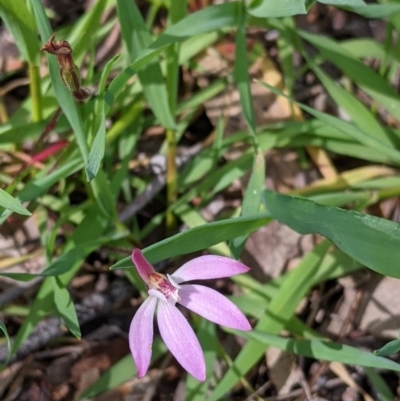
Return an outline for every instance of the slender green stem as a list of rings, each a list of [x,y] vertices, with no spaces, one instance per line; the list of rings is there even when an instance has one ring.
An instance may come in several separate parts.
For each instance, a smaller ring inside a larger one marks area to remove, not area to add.
[[[167,200],[168,206],[175,202],[177,198],[177,176],[176,153],[176,140],[175,131],[171,130],[167,130],[166,135],[168,153],[167,151],[166,172]],[[171,211],[167,211],[166,216],[166,223],[167,235],[171,235],[174,233],[176,224],[175,216]]]
[[[32,104],[32,118],[34,122],[42,120],[42,100],[40,84],[40,78],[39,71],[37,66],[33,64],[29,64],[30,91]]]
[[[168,206],[175,202],[177,198],[177,176],[176,153],[176,132],[173,130],[167,130],[166,136],[167,142],[167,169],[166,173],[167,195],[167,202]],[[179,81],[179,56],[180,46],[177,44],[170,46],[167,50],[167,86],[169,99],[169,106],[173,115],[175,115],[177,100]],[[173,0],[169,12],[169,25],[173,25],[185,16],[186,12],[186,0]],[[166,226],[167,236],[173,235],[176,230],[176,224],[175,215],[168,209],[166,216]]]
[[[4,102],[4,98],[0,96],[0,124],[6,124],[8,121],[8,116],[6,107]]]
[[[146,24],[147,28],[150,30],[152,29],[155,19],[160,8],[160,3],[158,2],[152,2],[147,15]]]
[[[176,134],[174,130],[167,130],[166,134],[167,144],[167,167],[166,174],[167,196],[167,205],[174,203],[177,198],[177,177],[176,154]],[[167,84],[169,99],[169,106],[173,114],[175,114],[178,82],[178,69],[179,67],[178,63],[179,47],[172,45],[167,51]],[[175,233],[176,225],[175,215],[171,211],[167,211],[166,218],[166,226],[167,236],[173,235]]]
[[[396,186],[395,186],[393,187],[392,187],[381,189],[377,191],[378,193],[379,200],[381,200],[386,199],[392,197],[398,197],[400,194],[400,187]]]

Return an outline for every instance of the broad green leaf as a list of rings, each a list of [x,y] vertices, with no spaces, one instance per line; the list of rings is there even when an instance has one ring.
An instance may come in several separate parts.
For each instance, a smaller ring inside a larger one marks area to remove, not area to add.
[[[7,192],[0,188],[0,206],[22,215],[30,216],[32,214],[24,207],[23,207],[18,199],[16,199],[9,194]]]
[[[400,270],[397,265],[400,258],[400,224],[391,221],[357,212],[318,204],[309,199],[284,195],[269,191],[265,191],[265,201],[267,209],[274,218],[302,234],[317,233],[331,240],[338,248],[369,268],[381,274],[393,277],[400,278]]]
[[[380,4],[356,5],[348,7],[342,7],[347,10],[358,14],[366,18],[371,18],[375,19],[388,18],[392,17],[400,12],[400,4],[392,4]]]
[[[242,337],[256,341],[266,346],[272,346],[281,350],[323,361],[336,361],[341,363],[396,371],[400,371],[400,364],[385,358],[379,357],[369,352],[363,351],[353,347],[343,344],[336,343],[331,341],[300,339],[289,339],[269,334],[256,330],[248,332],[242,332],[231,330],[227,330]]]
[[[23,59],[30,62],[30,64],[36,64],[39,52],[39,42],[36,35],[36,29],[34,20],[24,0],[1,0],[0,5],[0,15],[14,38],[19,51]]]
[[[291,0],[285,1],[263,0],[254,0],[247,9],[248,13],[256,17],[265,17],[269,18],[284,17],[307,13],[305,2],[305,0]]]
[[[58,312],[63,319],[66,325],[71,332],[74,336],[80,339],[81,337],[81,333],[79,323],[74,305],[74,304],[67,289],[57,276],[53,278],[54,286],[54,302]]]
[[[252,216],[236,218],[205,224],[175,235],[150,246],[143,250],[144,255],[151,263],[155,263],[173,256],[181,255],[204,249],[221,242],[253,231],[268,223],[270,221],[268,213],[259,213]],[[130,257],[126,257],[109,268],[112,270],[126,268],[127,269],[134,267]]]
[[[207,221],[198,211],[186,204],[174,209],[174,213],[179,217],[179,219],[191,229],[208,223]],[[209,252],[218,254],[223,256],[230,257],[231,253],[229,248],[225,242],[221,242],[221,243],[208,247]]]

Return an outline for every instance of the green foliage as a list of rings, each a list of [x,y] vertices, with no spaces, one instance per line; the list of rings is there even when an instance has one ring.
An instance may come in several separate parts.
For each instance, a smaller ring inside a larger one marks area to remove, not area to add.
[[[0,15],[14,38],[19,51],[23,59],[30,62],[32,64],[36,64],[38,57],[39,47],[39,42],[35,34],[36,30],[35,22],[33,17],[30,13],[24,0],[2,0],[0,3]]]
[[[22,206],[20,202],[5,191],[1,189],[0,190],[0,204],[3,208],[8,209],[16,213],[18,213],[22,215],[30,216],[31,214],[27,209]]]
[[[288,339],[264,333],[255,330],[249,333],[241,332],[236,334],[269,346],[273,346],[284,351],[291,352],[295,354],[314,358],[327,361],[335,361],[347,364],[378,368],[391,370],[400,371],[400,365],[395,362],[352,347],[334,342],[317,340],[311,340],[303,339],[299,340],[293,339]]]
[[[339,248],[359,262],[372,269],[384,275],[400,278],[400,272],[398,268],[398,262],[400,255],[400,249],[398,245],[400,241],[400,224],[384,219],[352,211],[321,205],[308,199],[288,196],[269,191],[265,191],[265,204],[272,217],[303,234],[318,233],[329,239]]]
[[[317,2],[372,18],[385,18],[388,22],[385,43],[363,38],[340,41],[301,30],[291,16],[307,13],[316,1],[296,0],[281,1],[265,0],[223,2],[190,13],[184,1],[152,2],[146,15],[133,0],[99,0],[72,25],[58,28],[55,39],[70,42],[76,63],[94,97],[78,104],[62,81],[56,56],[46,55],[49,76],[38,75],[40,41],[43,45],[53,33],[47,14],[40,0],[0,0],[0,15],[14,39],[22,59],[29,63],[30,93],[11,116],[0,114],[0,150],[15,161],[19,151],[36,155],[49,147],[48,133],[68,144],[59,152],[41,160],[41,167],[25,161],[18,174],[6,169],[0,174],[0,224],[12,224],[12,213],[30,217],[37,223],[46,266],[38,273],[16,272],[1,268],[0,275],[19,281],[43,280],[12,343],[3,322],[0,327],[12,357],[43,318],[59,315],[74,336],[82,336],[69,284],[78,274],[91,253],[101,248],[112,262],[110,273],[120,268],[141,294],[145,290],[128,255],[119,253],[122,248],[130,251],[134,244],[144,248],[144,254],[152,263],[203,250],[239,259],[250,233],[276,220],[303,234],[319,234],[325,239],[301,259],[296,268],[264,284],[247,275],[232,278],[242,293],[231,300],[255,321],[255,331],[247,333],[228,332],[248,340],[216,385],[212,378],[214,360],[225,355],[216,326],[193,316],[210,375],[201,385],[188,376],[185,400],[220,400],[256,366],[268,346],[316,359],[362,366],[380,398],[387,401],[394,397],[377,369],[400,371],[399,364],[383,357],[399,352],[399,338],[372,353],[325,339],[295,315],[299,304],[314,286],[366,267],[385,276],[399,278],[400,242],[399,224],[371,214],[369,206],[400,195],[400,132],[395,122],[400,114],[399,95],[391,83],[400,64],[399,47],[399,3],[366,4],[363,0],[321,0]],[[156,125],[170,134],[171,143],[151,143],[152,149],[174,165],[177,144],[206,102],[234,86],[240,97],[238,102],[247,127],[244,131],[226,135],[223,109],[215,133],[180,169],[170,170],[141,176],[133,169],[150,161],[137,158],[140,135]],[[306,115],[258,127],[255,109],[248,63],[268,56],[249,47],[248,30],[253,27],[272,28],[280,34],[276,45],[284,85],[277,88],[259,81],[274,96],[283,96],[288,103],[303,110]],[[265,156],[269,150],[294,149],[309,164],[305,151],[318,146],[330,160],[356,159],[360,168],[347,169],[347,163],[333,179],[323,179],[285,195],[266,190],[266,179],[272,175]],[[198,73],[198,57],[210,48],[217,49],[221,38],[233,42],[234,56],[233,68],[204,87],[194,85],[191,93],[180,96],[179,71]],[[306,71],[312,71],[335,106],[346,113],[347,121],[294,100],[296,80]],[[79,396],[88,399],[130,380],[137,373],[129,354],[106,371],[99,380]],[[237,181],[244,182],[241,204],[211,222],[204,217],[203,210]],[[122,53],[98,63],[93,49],[102,49],[114,26],[120,28]],[[166,217],[174,216],[182,230],[143,247],[155,231],[161,232]],[[141,203],[158,184],[158,192],[152,195],[158,211],[137,216]],[[154,345],[153,362],[168,352],[158,338]],[[328,61],[342,74],[343,80],[334,79],[324,67]],[[162,185],[153,179],[166,177],[167,193],[175,193],[166,200]],[[364,62],[365,57],[377,59],[380,67],[375,69]],[[301,70],[292,63],[295,51],[302,57]],[[78,205],[71,201],[75,193],[84,195]],[[359,91],[368,95],[369,102],[358,96]],[[7,317],[14,305],[1,311]],[[55,241],[61,232],[65,242]],[[165,19],[156,19],[158,10]],[[110,20],[102,20],[106,11]]]
[[[272,0],[255,0],[249,4],[248,13],[257,17],[264,17],[269,18],[284,17],[296,15],[301,14],[306,14],[306,7],[305,0],[292,0],[285,2],[276,2]]]

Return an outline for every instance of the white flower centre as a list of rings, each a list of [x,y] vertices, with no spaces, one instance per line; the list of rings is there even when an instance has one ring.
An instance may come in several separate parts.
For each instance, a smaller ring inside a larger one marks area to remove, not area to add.
[[[148,285],[150,290],[148,292],[150,296],[154,296],[165,302],[165,301],[174,304],[180,300],[179,294],[178,293],[179,285],[176,284],[173,279],[171,280],[164,275],[160,273],[152,273],[149,277]]]

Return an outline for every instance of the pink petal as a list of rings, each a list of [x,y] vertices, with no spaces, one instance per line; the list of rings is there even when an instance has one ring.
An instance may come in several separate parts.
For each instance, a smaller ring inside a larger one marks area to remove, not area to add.
[[[203,279],[212,279],[232,276],[238,274],[245,273],[250,270],[248,267],[241,263],[232,259],[226,257],[211,255],[208,255],[195,258],[181,266],[177,271],[173,273],[172,277],[179,283],[192,280]]]
[[[215,323],[228,327],[241,330],[251,330],[251,327],[247,319],[237,306],[235,305],[224,296],[218,292],[205,286],[188,284],[187,285],[183,285],[179,292],[181,299],[179,303],[198,314]]]
[[[138,272],[141,277],[145,282],[147,285],[148,283],[148,278],[151,274],[155,272],[154,268],[153,267],[145,258],[141,251],[141,250],[137,248],[133,250],[132,255],[132,260],[137,269]]]
[[[203,353],[200,345],[191,327],[183,315],[174,305],[169,303],[159,302],[157,313],[157,320],[161,336],[171,352],[184,369],[186,370],[199,381],[204,381],[206,377],[205,363]]]
[[[150,362],[152,353],[153,331],[153,318],[158,299],[153,297],[149,297],[142,304],[134,316],[131,323],[129,333],[129,343],[131,352],[136,365],[139,378],[144,376],[148,369]]]

